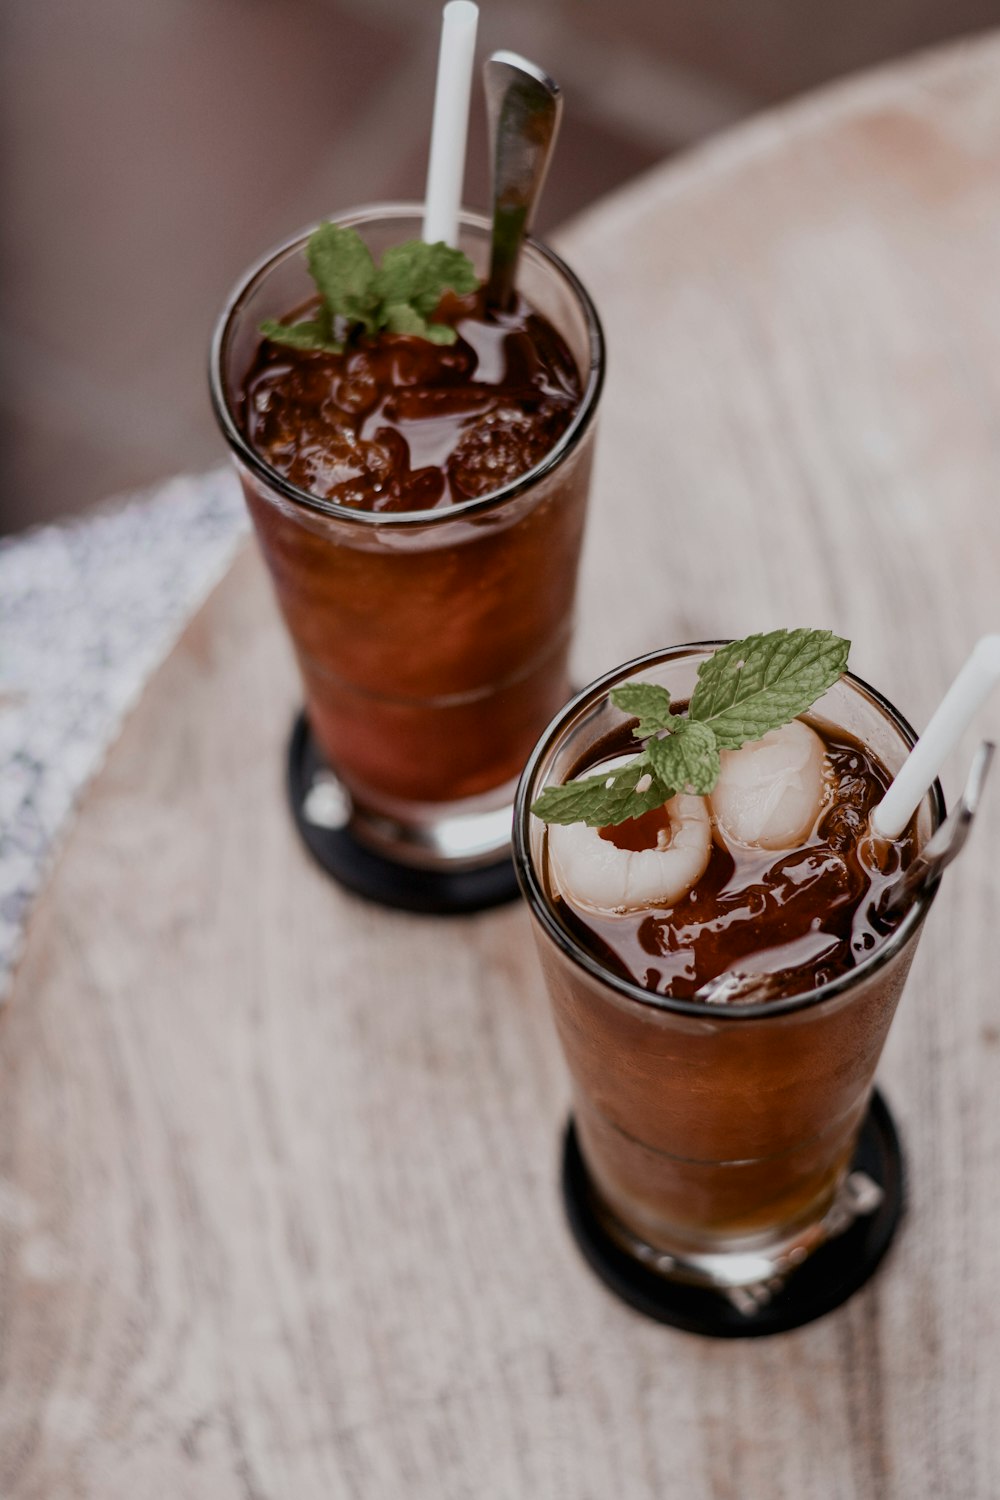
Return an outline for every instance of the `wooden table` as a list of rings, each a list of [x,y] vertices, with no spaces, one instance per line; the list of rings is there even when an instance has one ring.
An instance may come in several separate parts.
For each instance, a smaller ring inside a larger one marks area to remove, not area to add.
[[[127,724],[37,910],[12,1005],[0,1031],[0,1494],[22,1500],[271,1497],[380,1500],[792,1497],[994,1497],[1000,1494],[1000,1048],[997,787],[934,912],[879,1075],[906,1135],[910,1214],[878,1278],[842,1310],[797,1333],[754,1344],[707,1343],[641,1320],[594,1281],[569,1239],[556,1193],[557,1141],[568,1095],[523,910],[514,907],[464,921],[409,918],[362,905],[327,882],[302,851],[282,802],[282,754],[296,695],[290,659],[258,561],[247,553],[201,612]],[[856,640],[851,663],[921,724],[977,634],[998,627],[1000,503],[1000,41],[988,39],[857,80],[760,121],[644,178],[572,226],[562,241],[605,315],[612,351],[577,647],[581,678],[653,645],[798,623],[832,627]],[[969,747],[947,776],[953,793]]]

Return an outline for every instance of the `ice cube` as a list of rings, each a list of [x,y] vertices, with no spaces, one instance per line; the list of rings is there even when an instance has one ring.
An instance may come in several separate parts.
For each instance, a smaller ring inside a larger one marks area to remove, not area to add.
[[[467,427],[453,452],[448,464],[449,477],[454,490],[464,497],[471,498],[487,494],[518,478],[536,465],[552,447],[558,432],[554,436],[548,421],[538,419],[513,407],[501,407],[490,412]]]
[[[384,442],[360,439],[349,427],[324,431],[322,441],[302,446],[287,472],[290,479],[301,488],[339,503],[364,506],[391,484],[395,472],[394,456]]]

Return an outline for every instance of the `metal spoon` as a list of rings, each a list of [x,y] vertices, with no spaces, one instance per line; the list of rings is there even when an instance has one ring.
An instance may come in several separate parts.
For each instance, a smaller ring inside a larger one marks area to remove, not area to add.
[[[486,294],[487,305],[502,310],[510,306],[513,297],[514,281],[523,238],[530,229],[535,207],[544,183],[561,118],[562,98],[559,87],[543,70],[514,53],[499,50],[485,62],[483,72],[493,160],[493,204],[491,262]]]
[[[983,741],[973,760],[962,797],[956,806],[899,878],[887,891],[879,905],[878,915],[883,918],[893,915],[911,902],[919,891],[934,881],[961,851],[969,835],[995,751],[994,742]]]

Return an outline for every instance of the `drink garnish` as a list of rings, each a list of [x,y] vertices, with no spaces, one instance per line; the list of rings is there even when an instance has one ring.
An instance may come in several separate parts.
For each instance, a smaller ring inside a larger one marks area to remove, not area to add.
[[[479,281],[470,260],[463,252],[440,241],[432,244],[416,239],[385,249],[378,267],[357,230],[325,221],[310,235],[307,244],[307,264],[322,301],[311,317],[295,323],[268,320],[260,324],[260,331],[269,341],[299,349],[341,353],[349,337],[385,331],[416,336],[441,345],[453,344],[457,337],[454,327],[431,319],[446,288],[462,296],[478,289]]]
[[[802,628],[753,635],[722,647],[702,664],[686,715],[672,712],[669,691],[656,683],[629,682],[611,691],[611,702],[639,720],[632,731],[635,738],[645,742],[641,753],[617,769],[545,789],[530,810],[547,823],[569,824],[580,822],[596,828],[614,826],[663,805],[680,791],[706,796],[714,789],[721,770],[719,751],[738,747],[788,723],[810,708],[839,678],[846,668],[850,642],[827,631]]]

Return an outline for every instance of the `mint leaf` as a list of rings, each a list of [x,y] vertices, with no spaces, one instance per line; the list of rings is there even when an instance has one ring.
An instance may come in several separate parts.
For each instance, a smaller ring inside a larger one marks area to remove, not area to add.
[[[688,790],[697,795],[706,795],[714,789],[721,769],[720,757],[715,735],[709,725],[687,718],[673,716],[674,731],[665,737],[650,739],[646,747],[646,755],[660,782],[680,790]]]
[[[259,330],[271,341],[299,348],[341,352],[344,345],[333,336],[336,319],[348,332],[359,327],[369,335],[383,328],[390,332],[418,336],[438,345],[454,344],[458,333],[448,324],[429,321],[447,287],[462,295],[475,291],[480,283],[466,254],[441,242],[430,244],[415,239],[385,250],[379,268],[356,229],[324,222],[308,237],[307,254],[308,267],[323,301],[314,320],[300,324],[262,323]]]
[[[444,346],[454,344],[458,337],[457,331],[450,325],[442,323],[431,322],[426,325],[422,336],[430,342]]]
[[[367,332],[373,332],[378,325],[376,318],[380,297],[377,287],[377,273],[370,251],[355,229],[324,222],[310,235],[307,245],[307,259],[310,272],[331,317],[342,317],[349,323],[361,323]]]
[[[661,806],[674,794],[669,786],[663,785],[652,771],[643,755],[612,771],[557,786],[547,787],[531,807],[531,812],[547,823],[569,824],[583,822],[592,827],[613,826]]]
[[[612,703],[640,720],[633,733],[647,742],[643,751],[609,776],[598,775],[543,791],[530,810],[546,822],[569,823],[580,821],[596,827],[613,826],[662,805],[681,788],[705,796],[715,789],[721,767],[719,750],[737,747],[791,721],[812,706],[846,669],[850,642],[823,630],[796,629],[754,635],[721,648],[702,664],[687,716],[671,714],[668,692],[652,683],[626,683],[610,692]]]
[[[445,289],[449,288],[462,295],[476,290],[480,283],[466,254],[439,241],[431,244],[415,239],[385,250],[376,278],[377,293],[384,306],[407,302],[425,320],[435,311]]]
[[[454,328],[444,324],[429,323],[407,303],[388,304],[383,313],[383,325],[389,332],[419,336],[437,344],[445,345],[454,343],[457,339],[457,334]]]
[[[318,318],[313,320],[298,323],[286,324],[270,320],[263,322],[260,326],[260,332],[273,343],[304,350],[318,350],[336,353],[342,352],[343,345],[332,337],[327,318]]]
[[[689,707],[689,718],[710,726],[719,748],[737,748],[745,742],[761,738],[769,730],[780,727],[807,710],[840,677],[846,666],[850,643],[826,630],[795,629],[755,635],[721,648],[702,664]]]
[[[389,331],[394,333],[422,335],[427,327],[426,319],[407,303],[403,301],[386,305],[382,317],[383,326]]]
[[[670,713],[670,694],[666,689],[656,684],[644,682],[631,682],[612,689],[610,696],[612,703],[624,712],[636,717],[640,722],[632,729],[634,737],[644,740],[661,730],[674,726],[679,720]]]

